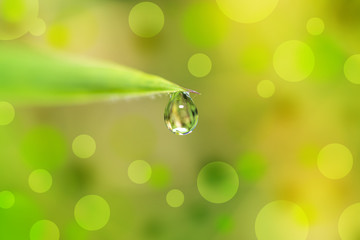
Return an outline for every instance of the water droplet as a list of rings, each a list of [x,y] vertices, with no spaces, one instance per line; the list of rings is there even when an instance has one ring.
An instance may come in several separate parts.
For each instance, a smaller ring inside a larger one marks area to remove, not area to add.
[[[196,126],[198,121],[198,113],[197,109],[188,92],[176,92],[171,95],[169,103],[166,107],[164,115],[164,119],[165,123],[169,130],[178,135],[185,135],[191,133]]]

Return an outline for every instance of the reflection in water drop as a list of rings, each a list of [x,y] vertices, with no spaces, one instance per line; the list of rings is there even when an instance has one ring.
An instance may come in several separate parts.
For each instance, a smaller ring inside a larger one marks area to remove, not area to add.
[[[190,96],[188,92],[177,92],[172,94],[169,102],[165,110],[164,119],[165,123],[169,130],[178,135],[185,135],[191,133],[196,126],[198,121],[198,112],[196,107]]]

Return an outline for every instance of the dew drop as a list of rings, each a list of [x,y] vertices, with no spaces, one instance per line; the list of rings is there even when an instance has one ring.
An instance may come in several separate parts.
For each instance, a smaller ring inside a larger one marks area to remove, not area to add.
[[[169,130],[178,135],[185,135],[191,133],[196,126],[198,121],[198,113],[197,109],[188,92],[176,92],[171,95],[170,100],[168,104],[165,109],[164,118],[165,123]]]

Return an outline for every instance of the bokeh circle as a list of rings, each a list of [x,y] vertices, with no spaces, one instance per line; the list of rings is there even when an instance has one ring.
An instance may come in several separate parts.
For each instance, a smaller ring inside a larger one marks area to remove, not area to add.
[[[348,148],[341,144],[333,143],[334,144],[329,144],[322,148],[320,152],[319,152],[317,164],[320,171],[325,177],[332,179],[339,179],[344,177],[351,171],[353,164],[353,158],[352,154]]]
[[[15,197],[13,193],[9,191],[5,190],[0,192],[0,208],[7,209],[11,208],[14,205],[15,201]]]
[[[309,230],[309,225],[308,218],[303,209],[293,202],[280,200],[281,201],[274,201],[266,205],[261,209],[256,218],[255,226],[255,230],[256,234],[258,240],[274,240],[272,239],[281,240],[303,240],[307,239],[308,234]]]
[[[96,149],[96,143],[94,139],[90,136],[86,134],[83,134],[78,136],[73,140],[72,147],[73,151],[76,156],[80,158],[88,158],[92,156],[95,153]]]
[[[323,20],[320,18],[315,17],[308,20],[306,26],[308,33],[312,35],[319,35],[323,33],[325,26]]]
[[[261,21],[267,17],[273,12],[277,5],[279,0],[254,0],[250,1],[246,0],[216,0],[219,7],[226,16],[235,21],[241,23],[253,23]]]
[[[269,80],[263,80],[259,82],[257,86],[257,92],[260,97],[265,98],[270,98],[275,92],[275,86],[273,82]]]
[[[0,40],[11,40],[16,39],[24,35],[30,30],[37,18],[39,9],[39,4],[38,0],[0,0]]]
[[[75,207],[74,212],[75,219],[80,226],[85,229],[89,231],[93,231],[98,230],[104,227],[108,223],[110,216],[110,209],[109,205],[106,200],[101,197],[97,195],[87,195],[80,199],[77,203]]]
[[[146,161],[142,160],[136,160],[129,165],[128,170],[128,175],[129,179],[135,183],[140,184],[146,183],[150,178],[152,173],[152,169],[151,167]]]
[[[132,31],[137,35],[141,37],[148,38],[154,37],[156,35],[161,31],[164,25],[164,16],[163,12],[160,7],[156,4],[152,2],[141,2],[134,6],[131,10],[129,16],[129,25]]]
[[[176,208],[181,206],[184,202],[184,196],[183,192],[178,189],[173,189],[169,191],[166,196],[166,200],[169,206]]]
[[[356,84],[360,84],[360,70],[359,72],[360,66],[360,54],[355,54],[357,55],[353,55],[347,59],[344,65],[344,73],[347,79],[352,83]]]
[[[355,203],[345,209],[342,213],[339,219],[338,226],[338,231],[340,236],[342,240],[354,240],[359,238],[360,234],[360,203]]]
[[[11,123],[14,119],[15,115],[15,110],[12,104],[8,103],[10,102],[1,101],[0,104],[0,125],[7,125]]]
[[[274,68],[277,74],[283,79],[290,82],[296,82],[301,81],[307,78],[312,72],[314,68],[315,62],[315,58],[312,50],[306,43],[296,40],[291,40],[283,43],[277,48],[273,57],[273,62]]]
[[[60,237],[60,232],[58,227],[56,224],[49,220],[39,220],[41,221],[37,221],[31,228],[30,233],[30,240],[58,240]]]
[[[35,36],[40,36],[44,34],[46,30],[46,24],[44,20],[40,18],[37,18],[34,22],[30,29],[30,33]]]
[[[201,53],[196,53],[189,58],[188,63],[188,69],[190,73],[194,76],[199,78],[207,76],[210,72],[212,67],[212,62],[210,58],[205,54]]]
[[[215,203],[224,203],[230,200],[234,197],[237,192],[239,184],[238,176],[236,172],[232,166],[224,162],[216,161],[218,162],[212,162],[204,166],[199,173],[197,179],[197,185],[200,195],[205,199],[210,202]]]
[[[34,170],[29,176],[28,182],[30,187],[34,192],[39,193],[44,193],[48,191],[51,188],[52,184],[52,177],[50,173],[47,170],[43,169],[36,169],[38,170]]]

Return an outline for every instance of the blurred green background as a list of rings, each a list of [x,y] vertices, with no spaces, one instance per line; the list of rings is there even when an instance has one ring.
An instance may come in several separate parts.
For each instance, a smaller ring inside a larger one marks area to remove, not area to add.
[[[45,49],[61,51],[85,57],[108,60],[161,76],[183,86],[199,91],[202,95],[191,95],[199,111],[199,124],[191,135],[176,136],[167,129],[163,120],[164,109],[169,99],[168,95],[85,104],[48,107],[15,105],[0,97],[0,239],[63,240],[163,239],[176,240],[224,239],[295,240],[311,239],[342,240],[360,240],[360,192],[357,184],[359,180],[360,90],[360,0],[313,1],[271,0],[155,0],[151,2],[110,0],[52,0],[0,0],[0,44],[10,41]]]

